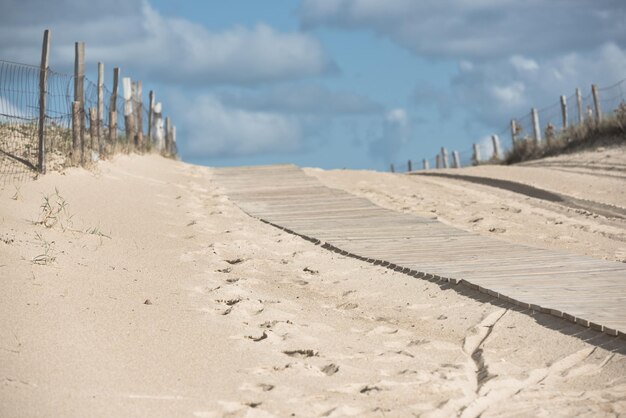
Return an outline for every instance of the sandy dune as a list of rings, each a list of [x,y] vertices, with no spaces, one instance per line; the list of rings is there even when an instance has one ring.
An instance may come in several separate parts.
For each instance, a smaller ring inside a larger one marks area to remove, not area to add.
[[[462,229],[496,237],[508,241],[588,255],[607,260],[626,261],[626,218],[608,218],[586,210],[576,209],[496,188],[460,180],[427,176],[380,173],[368,171],[304,169],[308,174],[316,177],[326,185],[368,198],[383,207],[432,218]],[[520,166],[481,166],[462,169],[434,170],[429,172],[457,174],[510,180],[567,196],[612,206],[626,214],[626,146],[568,155],[530,162]]]
[[[5,289],[0,296],[0,416],[330,416],[613,416],[626,413],[626,342],[546,315],[518,309],[473,291],[441,286],[336,255],[246,216],[230,202],[212,179],[212,170],[154,157],[131,156],[100,164],[94,173],[76,169],[0,190],[0,275]],[[308,170],[327,184],[367,196],[381,205],[431,216],[482,233],[614,259],[624,257],[624,225],[618,221],[598,218],[519,198],[507,192],[445,179],[425,179],[379,173]],[[489,228],[503,228],[505,232],[489,232]]]

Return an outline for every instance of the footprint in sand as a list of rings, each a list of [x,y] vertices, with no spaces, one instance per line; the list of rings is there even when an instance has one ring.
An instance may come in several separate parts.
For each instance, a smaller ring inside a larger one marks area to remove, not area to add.
[[[258,326],[261,328],[270,329],[274,327],[276,325],[280,323],[284,323],[289,325],[293,325],[293,322],[290,320],[281,321],[275,320],[271,320],[273,321],[266,321]]]
[[[339,371],[339,366],[338,366],[335,364],[331,363],[325,366],[320,369],[322,372],[328,376],[331,376],[335,374]]]
[[[229,315],[232,311],[235,306],[236,305],[242,301],[242,299],[240,298],[235,298],[233,299],[229,299],[223,300],[225,299],[220,299],[216,300],[216,302],[228,306],[228,308],[223,311],[220,312],[221,315]]]
[[[291,357],[298,358],[304,358],[315,357],[319,356],[319,352],[309,349],[298,349],[296,350],[287,350],[283,351],[283,353]]]
[[[382,389],[380,387],[373,385],[366,385],[360,389],[359,392],[359,393],[364,394],[368,394],[372,392],[380,392]]]
[[[268,338],[268,334],[264,331],[263,332],[260,336],[247,336],[247,338],[255,342],[259,342]]]
[[[406,345],[409,347],[419,346],[421,345],[428,344],[429,342],[429,340],[423,339],[414,339],[416,340],[412,340]]]

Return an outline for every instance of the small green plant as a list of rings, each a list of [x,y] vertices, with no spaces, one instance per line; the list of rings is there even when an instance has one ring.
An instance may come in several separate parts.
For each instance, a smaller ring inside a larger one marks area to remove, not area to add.
[[[85,231],[86,234],[96,235],[97,236],[106,238],[110,239],[112,238],[108,235],[102,232],[99,226],[95,227],[89,228],[88,227]]]
[[[52,228],[58,224],[64,230],[69,226],[71,226],[71,219],[73,215],[70,215],[67,201],[60,195],[59,191],[55,187],[55,194],[44,196],[43,201],[40,207],[41,212],[38,220],[35,224],[43,225],[47,228]]]
[[[39,265],[47,265],[52,263],[56,261],[56,257],[53,254],[55,241],[50,242],[46,241],[39,233],[36,233],[36,237],[40,243],[44,253],[37,255],[31,259],[31,263]]]

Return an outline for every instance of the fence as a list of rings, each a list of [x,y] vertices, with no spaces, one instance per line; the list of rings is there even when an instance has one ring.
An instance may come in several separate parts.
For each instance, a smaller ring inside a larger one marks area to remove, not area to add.
[[[529,113],[518,118],[512,119],[506,127],[479,143],[474,143],[471,149],[448,152],[444,146],[436,156],[413,162],[409,159],[406,163],[391,164],[390,171],[395,172],[412,171],[418,169],[443,168],[457,168],[467,165],[475,165],[484,162],[500,162],[508,154],[524,145],[532,144],[536,148],[547,148],[560,139],[566,140],[574,134],[574,130],[580,126],[592,127],[616,117],[626,118],[626,79],[605,87],[591,86],[589,93],[584,96],[578,87],[571,96],[561,96],[559,101],[540,109],[532,108]]]
[[[162,104],[156,102],[154,92],[150,90],[148,103],[144,106],[141,81],[134,82],[128,77],[120,79],[120,68],[114,68],[111,89],[104,82],[104,64],[98,63],[98,77],[95,82],[85,77],[84,64],[84,42],[75,43],[75,70],[73,75],[58,73],[48,67],[49,45],[49,31],[45,30],[43,43],[41,65],[36,66],[0,60],[0,182],[5,184],[45,173],[47,169],[55,170],[69,166],[87,166],[95,161],[122,152],[157,152],[170,157],[176,156],[176,129],[169,117],[162,118]]]

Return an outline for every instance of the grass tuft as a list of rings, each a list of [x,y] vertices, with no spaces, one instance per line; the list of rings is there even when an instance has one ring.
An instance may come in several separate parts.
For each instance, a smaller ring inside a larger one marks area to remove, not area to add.
[[[58,224],[64,230],[72,224],[72,216],[69,212],[67,201],[60,195],[59,191],[55,187],[55,194],[44,196],[42,203],[40,206],[40,213],[39,220],[35,222],[35,224],[44,226],[49,229],[52,228]]]
[[[56,257],[53,254],[55,241],[50,242],[45,240],[40,234],[36,232],[36,237],[40,243],[44,253],[37,255],[31,259],[31,263],[39,265],[47,265],[52,263],[56,261]]]
[[[503,162],[507,165],[566,153],[570,153],[601,146],[605,146],[626,144],[626,103],[622,102],[614,112],[604,115],[600,123],[593,119],[587,119],[581,124],[571,126],[558,133],[554,133],[554,128],[549,126],[546,130],[545,139],[541,144],[536,144],[532,138],[526,137],[517,141],[514,148],[507,153]]]

